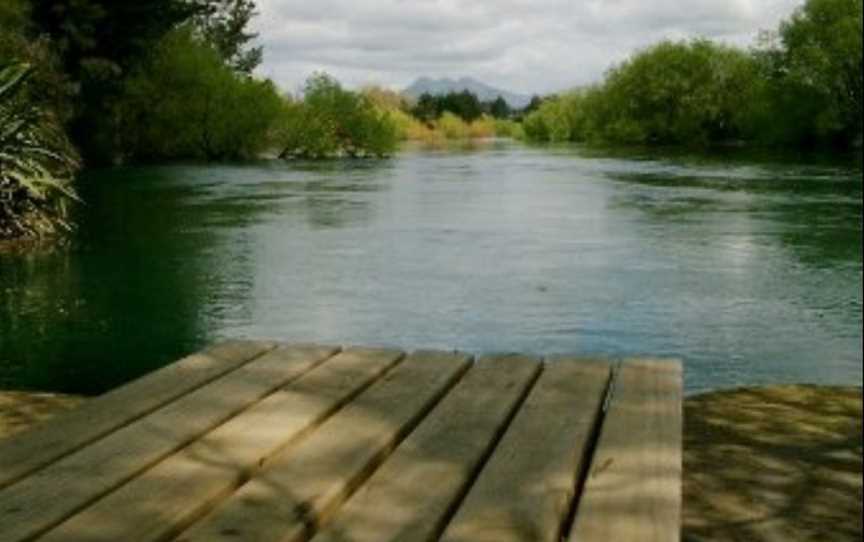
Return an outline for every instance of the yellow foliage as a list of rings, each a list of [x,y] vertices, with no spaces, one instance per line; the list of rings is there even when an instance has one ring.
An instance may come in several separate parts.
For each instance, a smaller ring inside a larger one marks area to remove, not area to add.
[[[496,136],[496,129],[495,120],[493,117],[484,114],[478,119],[469,124],[468,127],[469,137],[473,139],[490,138]]]
[[[470,135],[468,124],[459,117],[449,111],[445,111],[440,118],[435,121],[435,129],[441,131],[446,139],[467,139]]]
[[[420,142],[432,146],[443,146],[448,140],[464,141],[497,137],[509,137],[520,139],[524,137],[520,124],[512,121],[496,119],[486,114],[469,123],[451,112],[444,112],[440,118],[428,124],[411,115],[408,111],[410,103],[406,97],[397,92],[377,86],[369,86],[360,91],[380,112],[387,112],[396,125],[399,138],[404,141]]]

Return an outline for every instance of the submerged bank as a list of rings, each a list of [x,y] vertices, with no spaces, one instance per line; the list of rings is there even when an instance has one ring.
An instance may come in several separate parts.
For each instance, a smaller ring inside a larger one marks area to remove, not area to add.
[[[691,396],[685,400],[684,453],[684,507],[682,527],[684,542],[716,540],[759,542],[794,540],[856,541],[862,538],[862,388],[793,385],[738,389]],[[11,436],[85,401],[81,396],[18,392],[0,392],[0,438]]]

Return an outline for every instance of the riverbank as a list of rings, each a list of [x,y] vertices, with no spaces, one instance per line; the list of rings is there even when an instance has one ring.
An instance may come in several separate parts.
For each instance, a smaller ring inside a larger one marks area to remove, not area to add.
[[[683,542],[711,541],[784,542],[792,540],[860,541],[862,534],[862,389],[855,387],[835,387],[798,385],[731,390],[694,396],[685,400]]]
[[[0,391],[0,439],[9,437],[26,430],[56,415],[80,405],[87,399],[79,396],[50,393],[24,392],[18,391]]]
[[[708,393],[685,399],[683,541],[688,542],[724,540],[729,541],[768,542],[794,540],[859,541],[862,534],[862,388],[797,385],[741,389]],[[0,392],[0,438],[11,436],[85,401],[83,397],[46,393]]]

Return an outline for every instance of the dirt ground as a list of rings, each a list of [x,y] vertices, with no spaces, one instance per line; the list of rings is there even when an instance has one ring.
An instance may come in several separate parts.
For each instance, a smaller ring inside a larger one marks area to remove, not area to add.
[[[683,541],[688,542],[713,540],[758,542],[833,541],[861,541],[862,536],[862,392],[860,388],[801,386],[779,386],[710,393],[685,400]]]
[[[0,391],[0,438],[8,437],[25,430],[59,413],[81,404],[85,399],[80,397],[60,394],[7,391]]]
[[[861,388],[801,386],[778,386],[717,392],[691,397],[685,401],[683,508],[683,541],[790,542],[810,540],[856,542],[862,540],[862,394]],[[85,401],[79,397],[40,393],[0,392],[0,438],[10,436]]]

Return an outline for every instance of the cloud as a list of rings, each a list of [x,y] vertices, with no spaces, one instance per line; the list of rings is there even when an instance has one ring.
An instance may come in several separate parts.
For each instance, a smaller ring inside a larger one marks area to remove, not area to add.
[[[258,0],[260,14],[253,23],[266,54],[260,73],[272,78],[284,88],[295,91],[312,71],[324,70],[351,86],[375,83],[401,89],[419,76],[443,77],[473,76],[495,86],[523,93],[546,93],[596,81],[609,66],[626,58],[629,53],[662,39],[682,39],[701,36],[747,46],[760,29],[775,28],[780,19],[789,15],[801,0],[490,0],[479,1],[425,0]]]

